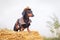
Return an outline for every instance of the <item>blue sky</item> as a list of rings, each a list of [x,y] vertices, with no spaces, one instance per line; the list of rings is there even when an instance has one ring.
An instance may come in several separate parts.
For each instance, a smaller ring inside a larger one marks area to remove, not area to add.
[[[32,30],[36,30],[37,31],[44,36],[52,36],[50,32],[48,26],[47,28],[47,23],[46,22],[50,20],[52,20],[48,17],[53,16],[54,13],[60,20],[60,0],[0,0],[0,28],[7,28],[13,30],[13,27],[15,23],[18,18],[22,17],[21,12],[22,14],[23,9],[28,6],[32,9],[33,13],[35,16],[36,17],[30,18],[32,21],[30,28]]]

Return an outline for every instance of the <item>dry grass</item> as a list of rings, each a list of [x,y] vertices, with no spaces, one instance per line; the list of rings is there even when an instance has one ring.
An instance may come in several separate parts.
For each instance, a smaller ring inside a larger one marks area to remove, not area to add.
[[[0,40],[43,40],[43,39],[39,34],[39,33],[35,31],[31,31],[30,33],[26,31],[18,32],[13,31],[9,30],[5,30],[7,29],[3,30],[4,29],[1,30],[0,31]]]

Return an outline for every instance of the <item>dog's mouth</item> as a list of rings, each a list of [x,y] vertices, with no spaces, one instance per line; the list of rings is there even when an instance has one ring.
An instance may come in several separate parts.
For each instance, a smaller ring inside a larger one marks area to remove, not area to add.
[[[30,17],[34,17],[34,16],[32,13],[28,13],[29,18]]]

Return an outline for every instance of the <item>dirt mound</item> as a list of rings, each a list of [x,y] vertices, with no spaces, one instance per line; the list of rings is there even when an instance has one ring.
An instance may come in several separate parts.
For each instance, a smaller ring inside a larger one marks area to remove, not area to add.
[[[43,39],[39,34],[39,33],[35,31],[31,31],[30,33],[26,31],[18,32],[13,31],[9,30],[0,30],[0,40],[43,40]]]

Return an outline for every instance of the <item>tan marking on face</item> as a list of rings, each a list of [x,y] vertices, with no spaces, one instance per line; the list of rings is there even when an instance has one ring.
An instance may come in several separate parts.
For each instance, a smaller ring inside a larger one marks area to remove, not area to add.
[[[32,13],[31,13],[27,15],[30,17],[32,17]]]

